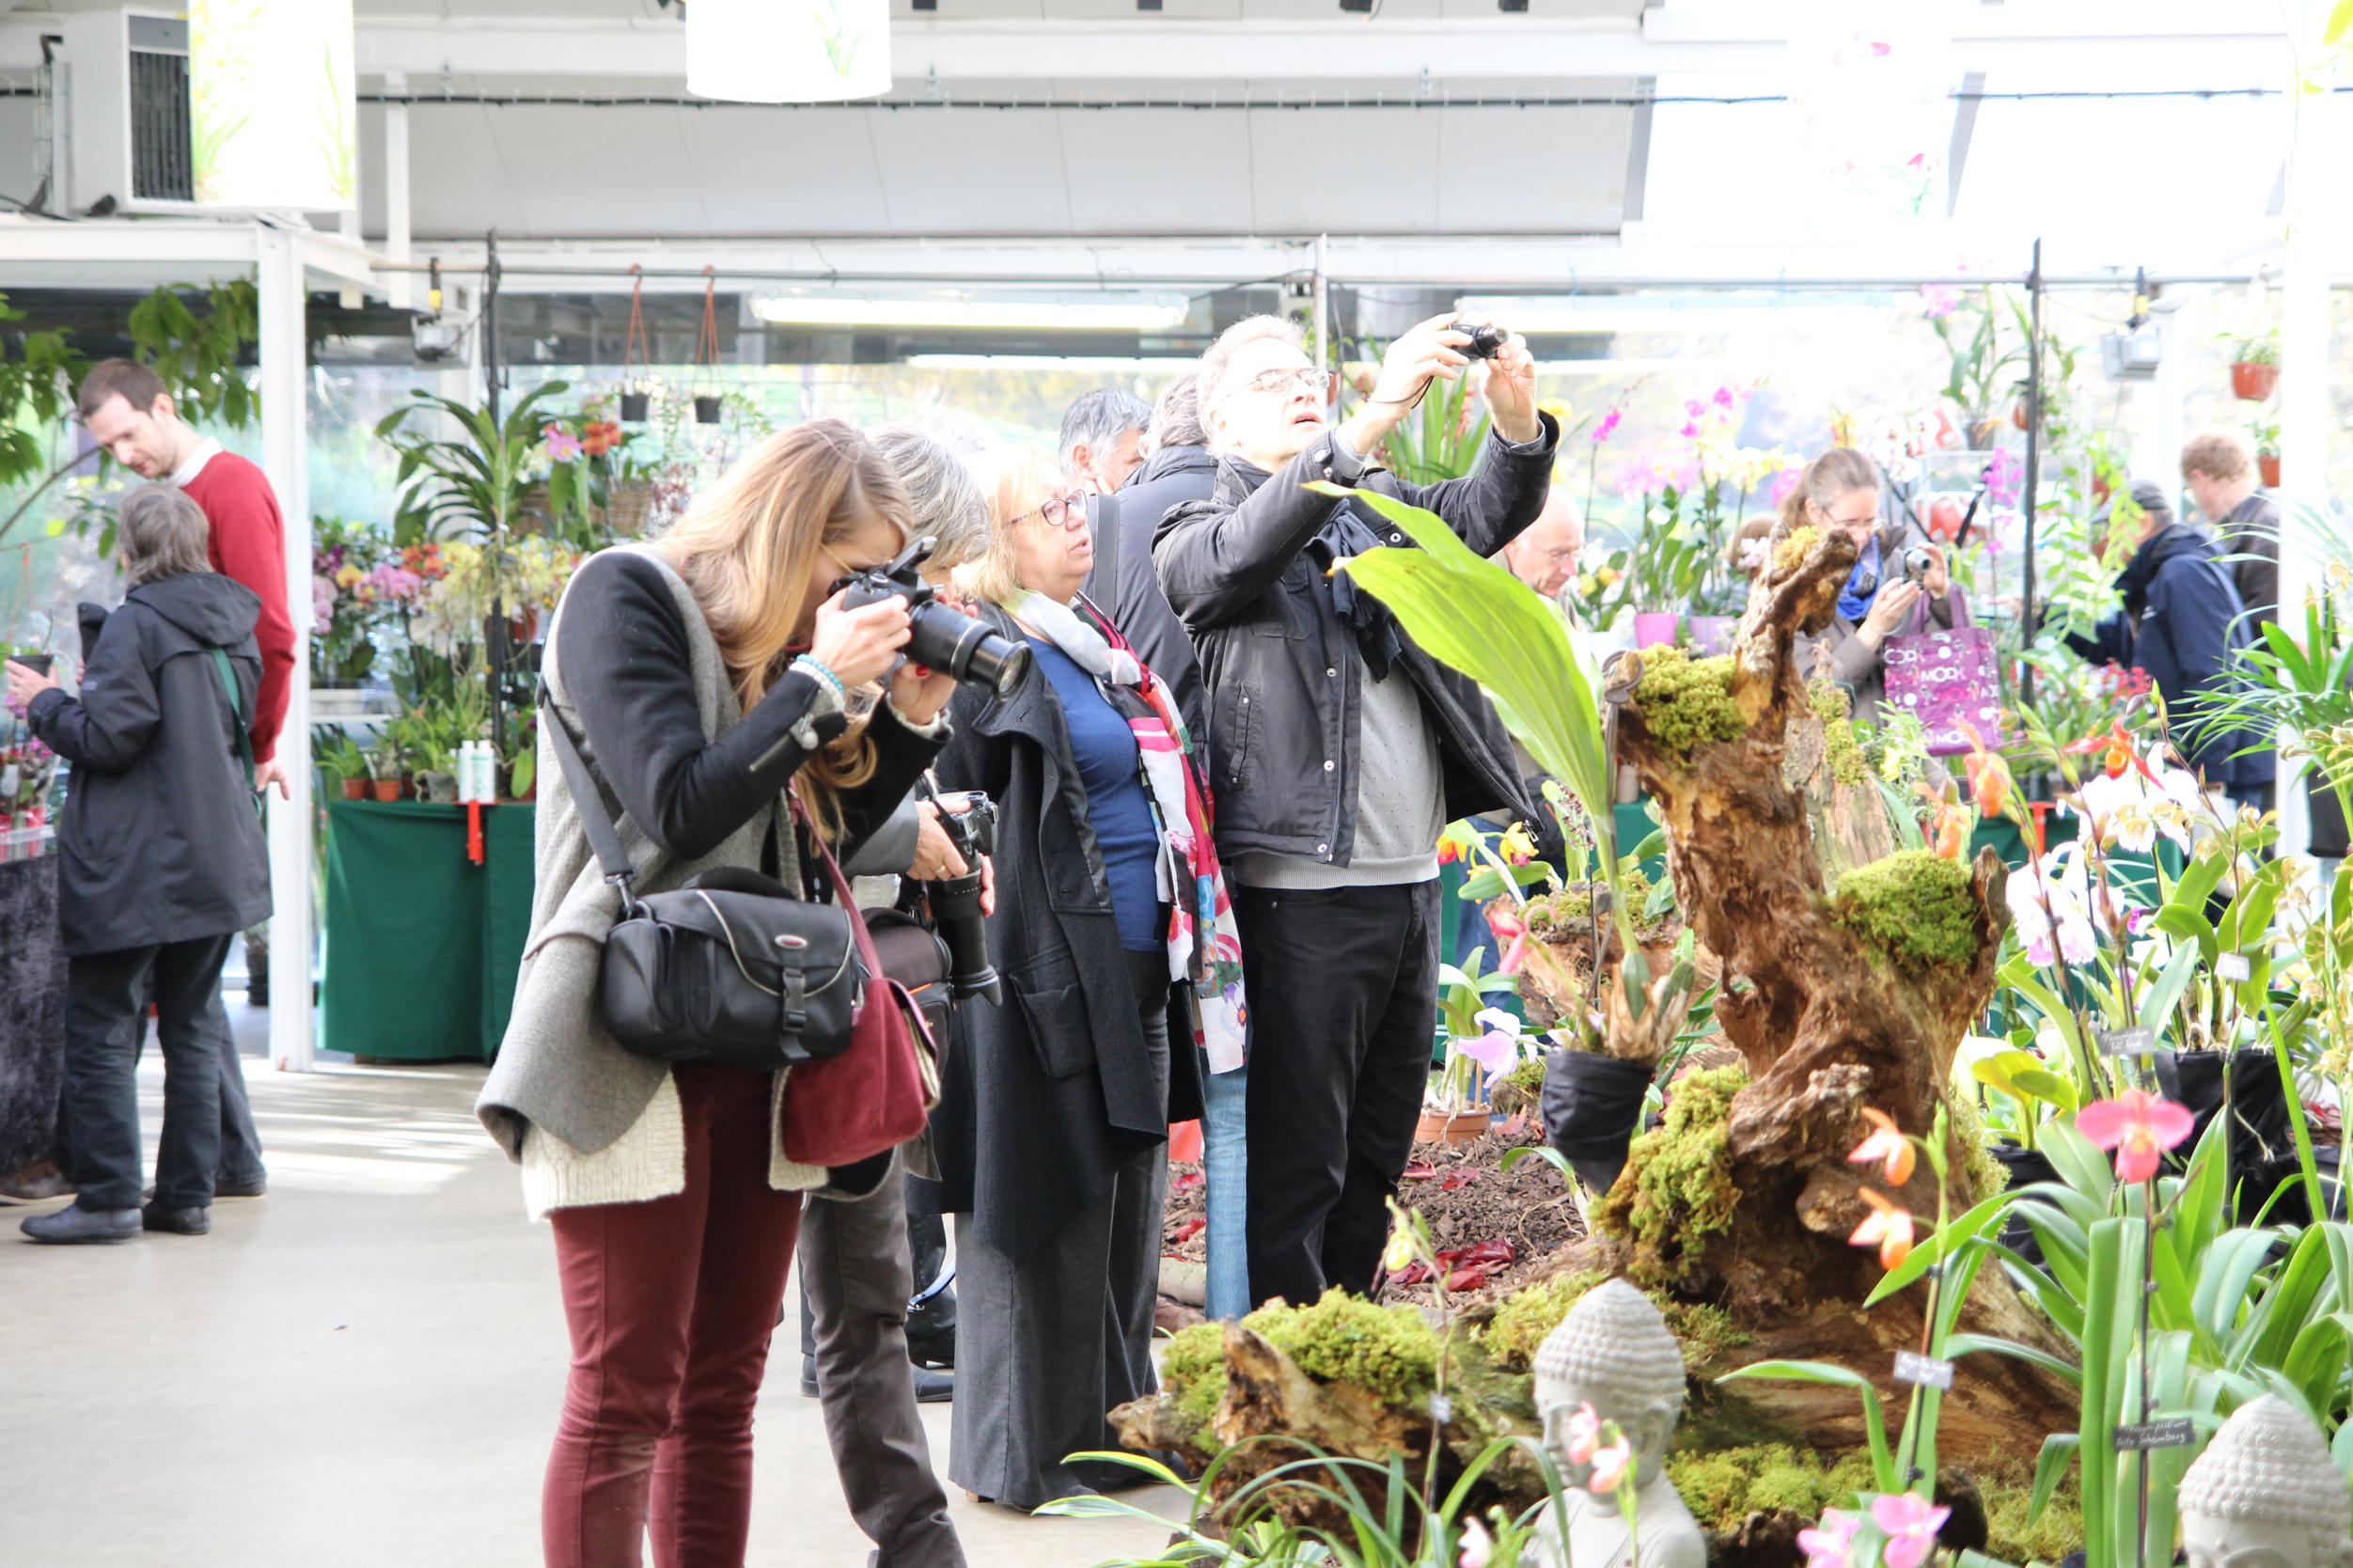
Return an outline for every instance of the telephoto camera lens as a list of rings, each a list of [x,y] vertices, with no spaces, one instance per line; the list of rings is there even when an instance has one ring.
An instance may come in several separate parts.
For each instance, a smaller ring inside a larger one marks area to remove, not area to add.
[[[941,798],[940,823],[969,868],[965,875],[926,882],[934,928],[949,949],[950,960],[949,982],[952,996],[960,1000],[979,995],[994,1005],[1001,1004],[1001,984],[988,956],[981,900],[980,856],[994,852],[996,808],[984,793],[971,792],[964,797],[969,804],[964,812],[947,810],[949,797]]]
[[[843,592],[843,608],[858,608],[895,595],[908,601],[911,623],[906,657],[918,664],[948,672],[960,682],[980,685],[1004,698],[1018,686],[1030,663],[1030,651],[1026,643],[1005,638],[984,623],[936,600],[933,588],[922,579],[918,569],[936,544],[930,536],[918,539],[892,563],[854,573]]]
[[[1509,335],[1505,330],[1491,323],[1457,323],[1454,330],[1468,334],[1471,339],[1469,343],[1456,346],[1460,352],[1472,358],[1492,360],[1498,354],[1508,340]]]

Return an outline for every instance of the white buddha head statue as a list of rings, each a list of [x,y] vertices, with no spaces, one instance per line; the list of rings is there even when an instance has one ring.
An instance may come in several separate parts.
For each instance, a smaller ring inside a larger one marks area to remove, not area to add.
[[[1534,1399],[1544,1424],[1544,1445],[1574,1483],[1582,1487],[1592,1467],[1569,1462],[1569,1420],[1589,1403],[1598,1419],[1618,1423],[1639,1458],[1635,1484],[1645,1490],[1664,1473],[1664,1455],[1681,1414],[1685,1394],[1685,1364],[1680,1348],[1655,1306],[1624,1279],[1611,1279],[1584,1295],[1545,1340],[1534,1360]]]
[[[2185,1474],[2177,1495],[2189,1568],[2353,1568],[2353,1493],[2311,1420],[2286,1402],[2268,1393],[2238,1408]]]

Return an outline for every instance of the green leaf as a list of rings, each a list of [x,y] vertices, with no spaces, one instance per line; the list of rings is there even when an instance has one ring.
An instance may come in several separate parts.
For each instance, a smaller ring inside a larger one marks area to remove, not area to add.
[[[2203,951],[2196,944],[2185,943],[2175,950],[2157,982],[2143,990],[2136,1022],[2162,1034],[2167,1020],[2199,965]]]
[[[1777,1359],[1757,1362],[1718,1378],[1718,1383],[1751,1377],[1854,1388],[1859,1394],[1877,1482],[1882,1492],[1892,1493],[1902,1489],[1887,1441],[1877,1388],[1868,1377],[1843,1367],[1827,1363]]]
[[[1866,1309],[1919,1280],[1935,1263],[1981,1236],[1988,1228],[1996,1228],[2012,1204],[2012,1196],[2007,1192],[1986,1199],[1915,1247],[1899,1266],[1887,1272],[1865,1299]]]
[[[1950,1336],[1945,1343],[1949,1359],[1982,1352],[2006,1355],[2040,1367],[2080,1388],[2082,1378],[2081,1369],[2040,1349],[1998,1337],[1961,1333]]]

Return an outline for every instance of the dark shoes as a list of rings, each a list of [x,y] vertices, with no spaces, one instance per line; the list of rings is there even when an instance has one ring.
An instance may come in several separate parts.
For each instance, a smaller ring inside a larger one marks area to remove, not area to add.
[[[207,1234],[211,1228],[209,1207],[167,1209],[150,1200],[140,1212],[144,1230],[194,1236]]]
[[[266,1177],[258,1177],[248,1181],[215,1180],[213,1194],[215,1199],[258,1199],[266,1195],[267,1185]],[[145,1201],[152,1203],[156,1196],[156,1187],[148,1186],[142,1195]]]
[[[916,1400],[918,1403],[948,1403],[952,1401],[954,1390],[954,1375],[952,1372],[945,1372],[918,1365],[913,1369]]]
[[[85,1208],[78,1202],[49,1214],[30,1216],[22,1223],[21,1231],[35,1242],[56,1245],[115,1244],[132,1240],[141,1232],[141,1217],[139,1210],[99,1210]]]

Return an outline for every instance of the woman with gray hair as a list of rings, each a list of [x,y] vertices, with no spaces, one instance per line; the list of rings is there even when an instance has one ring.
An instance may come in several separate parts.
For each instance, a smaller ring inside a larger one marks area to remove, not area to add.
[[[127,1242],[144,1230],[198,1235],[207,1232],[220,1135],[217,1065],[228,1028],[218,983],[232,935],[271,915],[266,853],[253,790],[249,725],[262,677],[255,629],[261,600],[209,565],[206,516],[177,488],[148,484],[127,494],[118,514],[118,555],[130,589],[118,609],[81,605],[86,664],[79,697],[67,696],[55,674],[10,662],[7,693],[39,738],[72,764],[72,786],[59,820],[60,910],[69,980],[64,1113],[78,1196],[72,1207],[25,1220],[22,1230],[35,1241],[57,1244]],[[155,1199],[140,1210],[141,1148],[134,1074],[143,1010],[152,1000],[166,1071]]]

